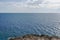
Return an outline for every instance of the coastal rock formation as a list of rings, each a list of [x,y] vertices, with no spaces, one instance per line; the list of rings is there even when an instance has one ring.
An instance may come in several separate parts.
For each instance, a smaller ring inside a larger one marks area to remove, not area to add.
[[[31,34],[29,35],[25,35],[21,37],[10,38],[9,40],[60,40],[60,38],[56,36],[52,36],[44,35],[39,35]]]

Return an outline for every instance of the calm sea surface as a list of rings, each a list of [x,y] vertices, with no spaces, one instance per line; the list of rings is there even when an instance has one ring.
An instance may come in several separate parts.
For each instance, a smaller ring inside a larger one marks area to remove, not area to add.
[[[52,36],[50,35],[59,36],[60,38],[60,14],[54,13],[56,14],[52,13],[50,14],[46,13],[42,13],[44,14],[40,13],[41,14],[37,13],[30,13],[32,14],[25,13],[21,14],[23,13],[17,14],[19,13],[13,14],[15,13],[10,14],[9,12],[9,14],[5,13],[2,14],[1,12],[0,17],[0,40],[6,40],[10,37],[22,36],[26,34],[37,34],[41,35],[42,34],[48,35]]]

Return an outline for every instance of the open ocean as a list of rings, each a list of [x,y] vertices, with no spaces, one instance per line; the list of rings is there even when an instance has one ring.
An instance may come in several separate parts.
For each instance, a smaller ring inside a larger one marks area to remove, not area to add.
[[[60,14],[58,13],[59,14],[55,13],[56,14],[52,13],[51,14],[49,13],[39,13],[41,14],[37,13],[22,13],[18,14],[20,13],[14,13],[16,14],[13,13],[9,14],[11,13],[6,14],[8,13],[2,13],[4,14],[0,13],[0,40],[8,40],[9,37],[15,37],[22,36],[26,34],[39,34],[39,35],[43,34],[51,36],[59,36],[60,38]]]

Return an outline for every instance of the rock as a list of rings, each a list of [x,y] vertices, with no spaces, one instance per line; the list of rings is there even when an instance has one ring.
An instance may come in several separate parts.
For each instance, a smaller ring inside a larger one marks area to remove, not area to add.
[[[51,36],[45,35],[41,35],[29,34],[31,35],[27,34],[29,35],[25,35],[21,37],[10,38],[9,40],[60,40],[60,38],[56,36]]]

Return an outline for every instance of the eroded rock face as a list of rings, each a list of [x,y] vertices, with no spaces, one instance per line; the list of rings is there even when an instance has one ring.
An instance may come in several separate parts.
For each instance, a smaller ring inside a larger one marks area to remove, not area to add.
[[[42,35],[25,35],[21,37],[11,38],[8,40],[60,40],[60,38],[55,36],[51,37],[52,36]]]

